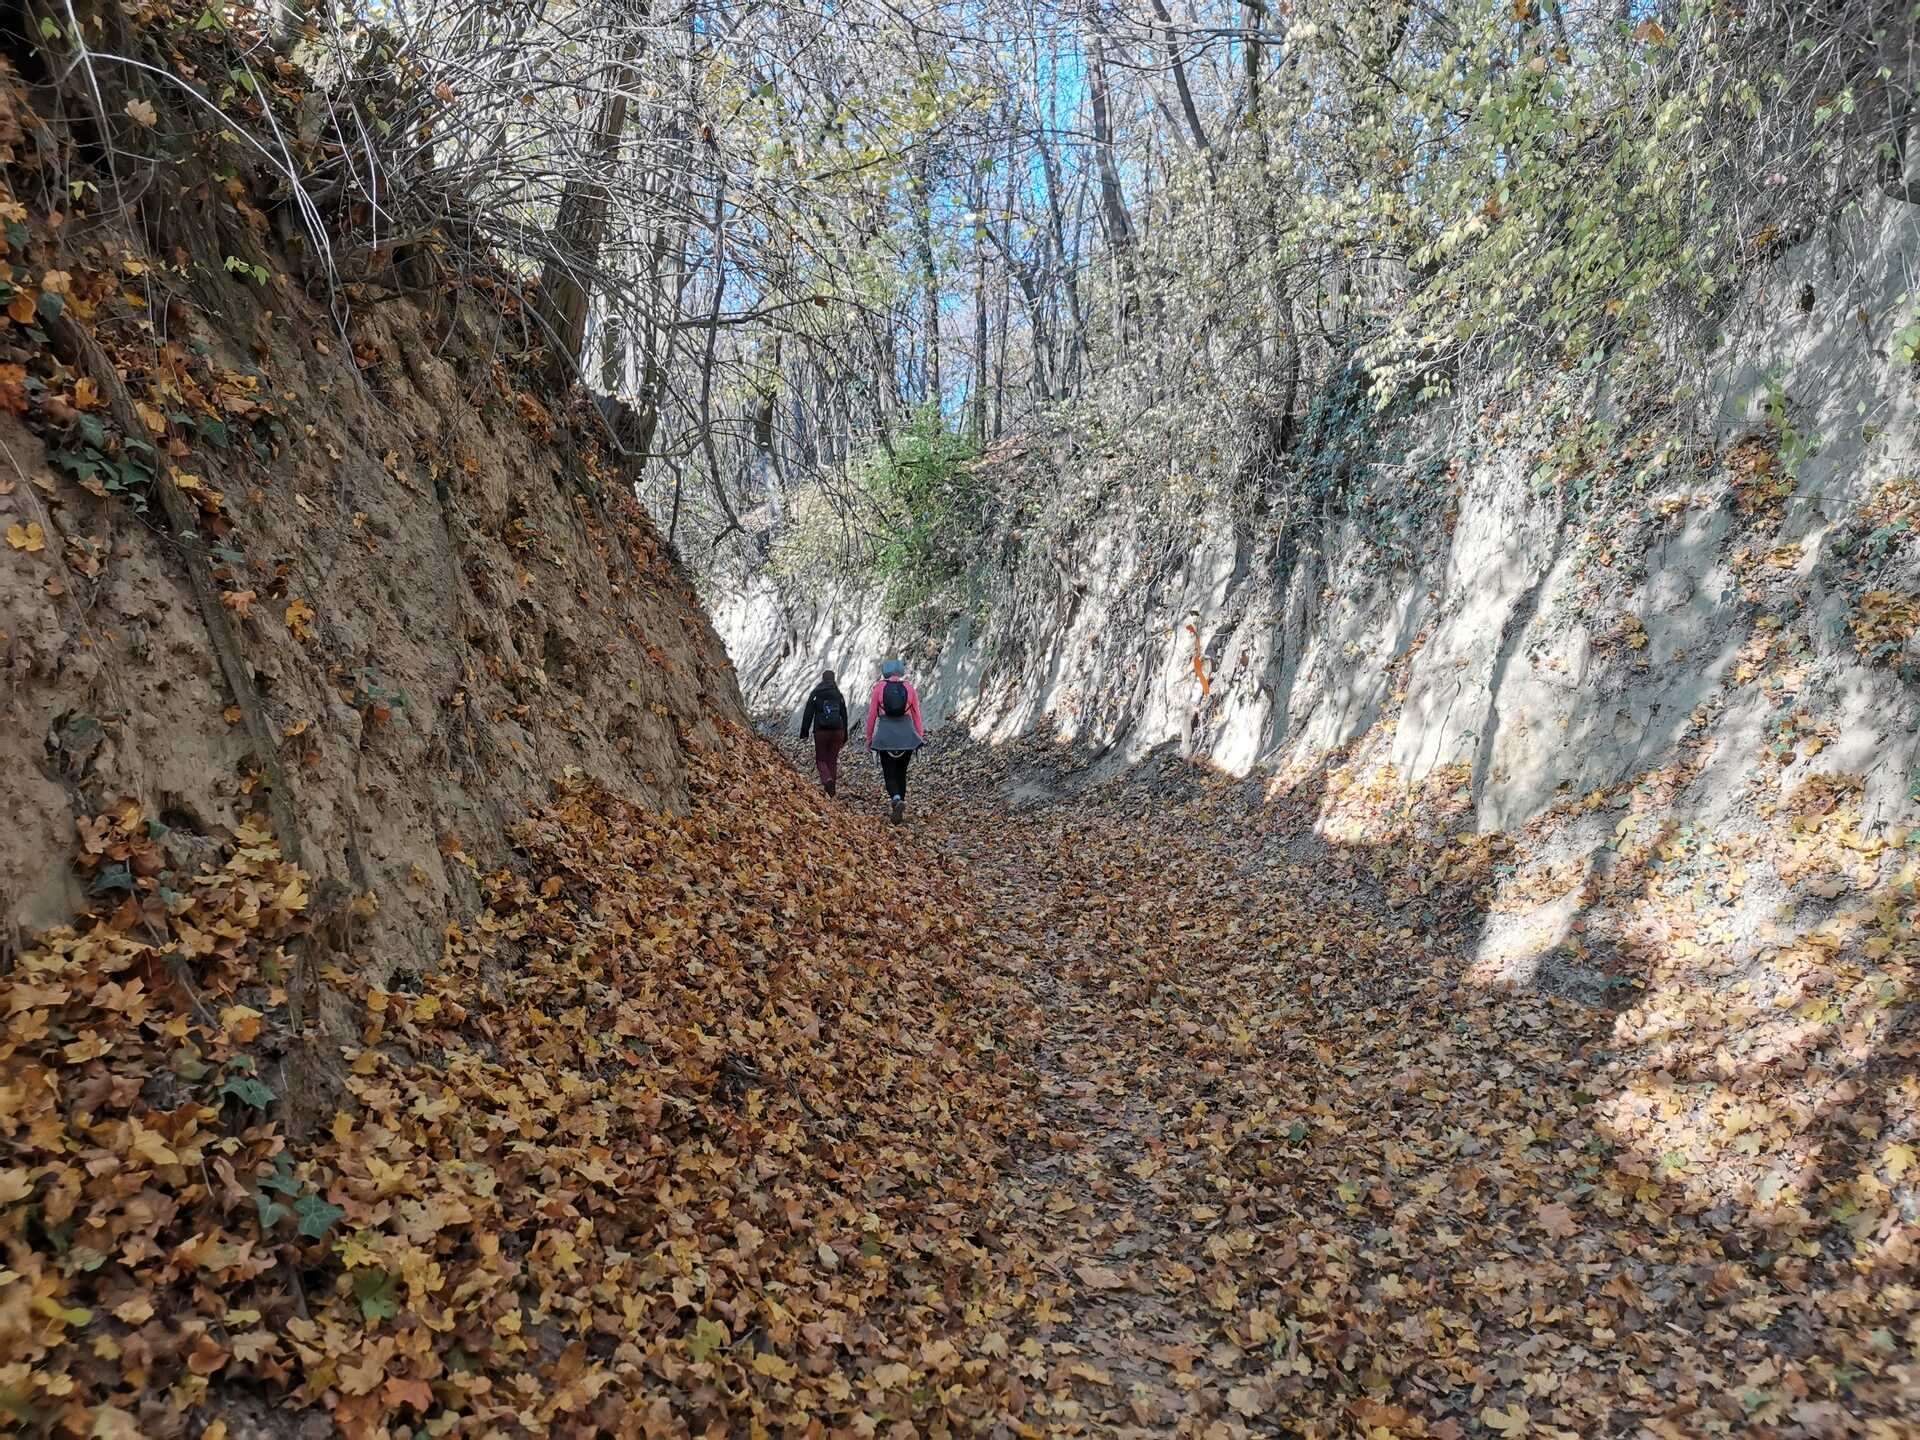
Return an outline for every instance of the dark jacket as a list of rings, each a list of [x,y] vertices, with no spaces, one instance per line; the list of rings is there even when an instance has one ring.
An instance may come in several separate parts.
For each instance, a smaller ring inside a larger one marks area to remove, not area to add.
[[[844,697],[838,687],[822,683],[816,686],[808,698],[801,718],[800,735],[804,739],[816,727],[822,700],[829,698],[838,702],[839,713],[843,718],[840,728],[846,728],[850,720],[850,714]]]

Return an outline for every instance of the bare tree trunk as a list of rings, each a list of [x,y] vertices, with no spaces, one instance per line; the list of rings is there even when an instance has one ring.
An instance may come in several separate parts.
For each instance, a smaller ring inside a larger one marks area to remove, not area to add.
[[[975,263],[974,303],[975,307],[975,351],[973,373],[973,412],[971,418],[975,446],[984,446],[987,435],[987,422],[989,319],[987,305],[987,274],[986,245],[984,233],[985,219],[983,215],[977,220],[974,235]],[[975,209],[985,208],[985,196],[981,195]]]
[[[1075,379],[1077,357],[1086,349],[1086,331],[1075,270],[1069,258],[1065,220],[1061,194],[1062,186],[1057,157],[1043,134],[1036,134],[1036,147],[1040,156],[1048,206],[1049,226],[1055,265],[1066,300],[1071,330],[1059,370],[1059,397],[1071,392]]]
[[[925,359],[922,374],[922,402],[931,404],[938,410],[942,404],[939,295],[940,282],[932,234],[932,212],[933,198],[926,142],[922,141],[915,150],[913,187],[915,208],[915,230],[921,274],[923,300]]]
[[[1005,402],[1008,343],[1011,315],[1011,297],[1003,283],[1000,289],[1000,296],[997,310],[999,323],[996,357],[994,367],[993,408],[990,438],[996,440],[1004,433]]]
[[[1107,228],[1109,246],[1122,251],[1133,241],[1133,226],[1125,204],[1124,194],[1114,156],[1114,143],[1110,110],[1110,90],[1106,66],[1104,37],[1096,25],[1087,50],[1088,85],[1096,170],[1099,178],[1103,217]]]
[[[603,317],[600,329],[600,390],[607,394],[617,394],[625,378],[625,364],[627,348],[620,320],[614,312],[608,311]]]
[[[701,444],[708,466],[714,496],[729,524],[713,542],[716,547],[730,535],[745,530],[727,494],[726,478],[721,466],[714,439],[714,429],[711,405],[716,343],[728,276],[726,253],[725,169],[716,170],[713,210],[713,244],[714,288],[706,324],[697,415]]]
[[[1261,293],[1261,353],[1264,371],[1281,377],[1275,413],[1267,419],[1265,447],[1270,458],[1285,454],[1293,440],[1293,409],[1299,389],[1300,355],[1292,303],[1279,268],[1281,236],[1271,165],[1271,148],[1265,125],[1263,90],[1263,42],[1251,37],[1246,44],[1245,60],[1250,126],[1254,139],[1264,224]],[[1266,21],[1266,0],[1244,0],[1250,30],[1258,33]]]
[[[692,153],[685,149],[677,176],[663,187],[668,195],[677,197],[681,218],[671,234],[666,221],[656,228],[650,263],[661,311],[648,314],[640,357],[636,432],[632,444],[643,460],[649,455],[657,429],[689,277],[687,262],[688,218],[692,189]],[[663,283],[668,256],[672,256],[673,278],[669,299],[667,286]]]
[[[784,511],[785,495],[785,477],[779,454],[776,419],[781,383],[784,337],[777,330],[772,336],[770,357],[766,364],[757,368],[753,384],[753,406],[750,431],[751,456],[749,464],[752,477],[770,502],[776,524]]]
[[[1115,334],[1124,348],[1137,326],[1138,313],[1133,254],[1135,236],[1116,162],[1104,37],[1096,9],[1087,10],[1091,33],[1087,51],[1088,92],[1096,171],[1098,175],[1101,213],[1106,233],[1115,294]]]
[[[1211,146],[1200,118],[1189,83],[1177,35],[1170,15],[1163,0],[1151,0],[1152,8],[1163,29],[1170,69],[1183,114],[1196,147],[1207,158],[1210,168],[1212,163]]]
[[[563,193],[554,230],[554,252],[544,266],[535,310],[550,343],[547,372],[551,382],[561,386],[573,380],[580,362],[589,300],[582,273],[596,265],[606,221],[609,194],[603,175],[612,164],[627,117],[629,95],[636,85],[634,66],[642,44],[637,22],[645,18],[650,0],[642,0],[635,17],[637,27],[623,40],[621,57],[610,67],[609,87],[603,98],[594,134],[589,173],[570,178]]]

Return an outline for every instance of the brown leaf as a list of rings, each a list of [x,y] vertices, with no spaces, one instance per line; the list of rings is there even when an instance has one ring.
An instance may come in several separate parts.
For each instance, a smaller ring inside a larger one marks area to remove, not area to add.
[[[1536,1220],[1542,1230],[1553,1239],[1566,1239],[1578,1233],[1580,1227],[1573,1211],[1562,1203],[1548,1203],[1536,1208]]]
[[[1083,1284],[1092,1289],[1099,1290],[1110,1290],[1124,1288],[1128,1283],[1125,1278],[1108,1268],[1092,1263],[1082,1263],[1076,1267],[1076,1273]]]

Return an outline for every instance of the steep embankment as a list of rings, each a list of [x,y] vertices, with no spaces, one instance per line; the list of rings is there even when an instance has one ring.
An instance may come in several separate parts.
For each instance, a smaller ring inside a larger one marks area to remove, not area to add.
[[[971,912],[932,875],[821,867],[862,840],[744,729],[735,678],[680,573],[578,404],[534,393],[520,306],[507,285],[341,245],[331,271],[292,237],[291,198],[258,145],[142,74],[223,75],[267,58],[271,78],[232,100],[245,119],[295,135],[317,101],[305,76],[217,24],[153,7],[88,13],[88,36],[158,69],[69,66],[54,25],[48,52],[19,48],[40,84],[0,71],[6,322],[0,366],[0,651],[6,658],[6,825],[0,828],[0,1246],[0,1413],[27,1432],[109,1436],[256,1433],[688,1434],[937,1418],[945,1405],[927,1360],[993,1293],[979,1267],[1019,1078],[1019,1011],[963,938]]]
[[[301,251],[280,246],[245,186],[200,175],[152,206],[167,223],[122,225],[31,203],[55,174],[31,153],[15,156],[7,221],[12,275],[0,496],[9,541],[0,586],[9,672],[5,734],[12,824],[0,839],[6,925],[31,930],[65,917],[88,893],[54,861],[70,844],[73,815],[131,803],[154,825],[172,862],[191,869],[269,795],[284,801],[327,920],[368,960],[416,954],[478,899],[458,852],[494,859],[502,825],[545,796],[548,777],[568,767],[672,810],[689,805],[687,748],[743,717],[735,680],[704,616],[653,527],[622,494],[619,468],[580,412],[553,414],[514,369],[521,332],[513,298],[486,279],[454,278],[412,297],[390,269],[337,291]],[[6,99],[13,144],[47,127],[18,85]],[[160,154],[207,141],[185,124],[152,127],[144,143]]]
[[[1920,677],[1920,538],[1912,275],[1920,243],[1913,207],[1888,204],[1878,223],[1791,253],[1735,308],[1739,321],[1703,373],[1682,375],[1653,357],[1593,375],[1524,375],[1469,397],[1381,417],[1351,372],[1315,399],[1283,475],[1249,478],[1232,504],[1191,491],[1180,473],[1145,474],[1143,452],[1176,469],[1188,456],[1180,437],[1075,451],[1037,436],[980,461],[1003,513],[976,569],[951,618],[890,620],[881,587],[824,598],[761,578],[716,597],[715,616],[756,711],[797,705],[822,663],[865,676],[885,653],[913,654],[931,707],[995,738],[1042,730],[1133,762],[1170,742],[1229,771],[1308,765],[1359,745],[1411,787],[1463,766],[1481,828],[1521,826],[1564,796],[1615,783],[1674,758],[1704,704],[1718,743],[1708,788],[1730,797],[1797,708],[1832,734],[1815,770],[1867,771],[1875,816],[1890,819],[1920,775],[1920,739],[1909,722]],[[1744,652],[1756,646],[1802,667],[1787,714]]]

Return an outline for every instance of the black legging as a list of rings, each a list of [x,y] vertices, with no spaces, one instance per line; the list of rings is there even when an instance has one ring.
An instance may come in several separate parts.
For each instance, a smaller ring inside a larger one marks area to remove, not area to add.
[[[906,792],[906,777],[909,764],[913,757],[914,751],[892,751],[880,750],[878,754],[889,799],[904,799]]]

